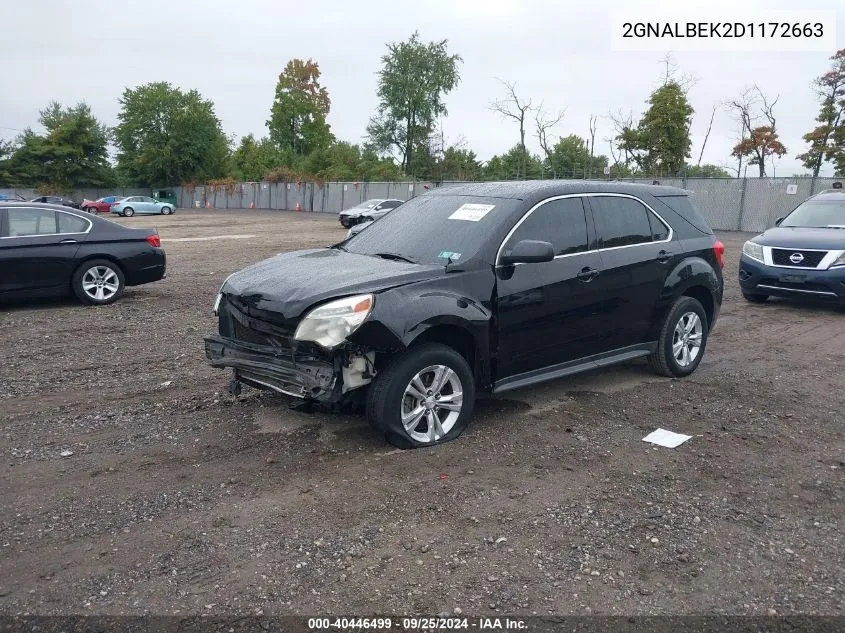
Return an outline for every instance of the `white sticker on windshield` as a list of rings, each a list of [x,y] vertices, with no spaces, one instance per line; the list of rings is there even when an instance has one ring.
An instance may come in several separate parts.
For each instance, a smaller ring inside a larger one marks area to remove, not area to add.
[[[480,221],[484,217],[495,207],[495,205],[477,204],[464,204],[456,210],[448,219],[459,220],[466,220],[476,222]]]

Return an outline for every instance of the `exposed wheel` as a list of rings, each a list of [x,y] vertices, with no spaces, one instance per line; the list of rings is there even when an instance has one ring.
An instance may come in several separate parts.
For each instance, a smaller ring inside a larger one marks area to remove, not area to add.
[[[84,303],[95,305],[104,305],[114,302],[123,294],[125,286],[125,279],[120,267],[108,260],[91,260],[83,263],[75,272],[72,281],[72,287],[78,299]]]
[[[162,215],[168,215],[172,213],[172,209],[169,207],[163,207],[161,211]]]
[[[465,359],[452,348],[437,343],[426,343],[405,351],[377,375],[369,390],[366,414],[371,425],[385,433],[387,440],[400,448],[407,449],[433,445],[454,439],[466,429],[472,417],[475,397],[474,377]]]
[[[682,377],[693,373],[702,359],[706,346],[709,330],[706,313],[699,301],[691,297],[682,296],[672,306],[660,330],[657,350],[647,358],[653,370],[663,375],[673,377]]]
[[[132,217],[134,214],[134,210],[130,207],[124,208],[123,213],[124,217]]]
[[[760,304],[764,303],[769,299],[769,295],[753,293],[748,293],[742,290],[742,294],[745,299],[750,302]]]

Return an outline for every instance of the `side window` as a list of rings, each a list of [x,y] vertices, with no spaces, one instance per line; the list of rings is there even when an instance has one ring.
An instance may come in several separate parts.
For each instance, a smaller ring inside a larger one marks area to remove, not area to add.
[[[652,242],[652,228],[649,221],[649,215],[645,206],[632,198],[608,196],[591,197],[590,202],[593,212],[600,248],[610,248]]]
[[[53,234],[57,233],[56,214],[53,210],[46,209],[10,208],[7,210],[8,218],[8,223],[9,237]]]
[[[74,215],[66,213],[58,213],[59,233],[82,233],[86,231],[88,227],[88,222],[85,220]]]
[[[556,256],[588,251],[587,229],[584,208],[581,198],[566,198],[547,202],[533,211],[519,226],[507,244],[511,247],[521,240],[540,240],[552,243]]]
[[[669,236],[669,229],[657,216],[650,212],[646,212],[651,226],[653,241],[661,241],[666,240]]]

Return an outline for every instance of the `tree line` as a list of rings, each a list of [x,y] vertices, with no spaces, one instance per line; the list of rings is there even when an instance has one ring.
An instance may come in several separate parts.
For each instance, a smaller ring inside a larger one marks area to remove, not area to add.
[[[690,130],[695,112],[687,96],[694,79],[679,75],[668,57],[660,85],[649,95],[645,111],[636,120],[632,113],[607,114],[614,131],[606,141],[608,154],[597,151],[597,114],[590,117],[588,135],[557,135],[565,119],[565,109],[548,110],[543,103],[521,94],[513,81],[501,80],[501,95],[487,106],[514,127],[515,144],[507,151],[482,163],[462,138],[447,143],[442,122],[448,114],[444,98],[459,86],[461,57],[449,51],[447,40],[424,43],[416,32],[407,41],[388,44],[378,74],[378,106],[367,127],[363,145],[336,139],[327,120],[332,104],[317,61],[292,59],[280,73],[264,136],[247,135],[238,140],[227,136],[211,102],[195,90],[186,91],[162,81],[125,89],[121,97],[117,124],[112,129],[96,118],[85,102],[68,107],[52,101],[38,115],[43,134],[28,129],[12,142],[0,141],[0,185],[68,191],[77,188],[123,186],[155,187],[187,183],[224,184],[242,181],[290,182],[308,180],[386,181],[409,178],[428,181],[627,177],[641,176],[740,177],[751,167],[761,176],[769,175],[773,160],[788,153],[778,134],[775,110],[780,97],[771,97],[755,86],[723,103],[713,105],[707,132],[695,161]],[[812,83],[820,105],[814,128],[805,134],[806,150],[797,156],[814,177],[824,165],[831,164],[838,176],[845,174],[845,48],[831,57],[830,67]],[[718,107],[731,111],[737,123],[737,143],[723,165],[701,164]],[[525,137],[536,138],[542,153],[530,152]],[[109,161],[109,145],[116,148],[116,162]]]

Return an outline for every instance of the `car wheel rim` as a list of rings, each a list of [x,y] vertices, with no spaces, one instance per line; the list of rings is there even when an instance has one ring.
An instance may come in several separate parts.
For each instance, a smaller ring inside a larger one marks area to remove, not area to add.
[[[431,443],[441,440],[452,430],[460,415],[463,402],[463,392],[461,380],[452,369],[443,365],[432,365],[423,369],[412,378],[404,391],[401,407],[401,416],[402,424],[408,436],[420,443]]]
[[[109,299],[115,295],[119,288],[119,279],[116,272],[110,268],[105,266],[96,266],[87,270],[82,278],[82,286],[83,290],[87,296],[96,301],[103,301]]]
[[[687,312],[681,316],[677,323],[673,333],[672,352],[676,362],[681,367],[688,367],[697,359],[701,351],[703,340],[703,327],[702,322],[698,314],[694,312]]]

